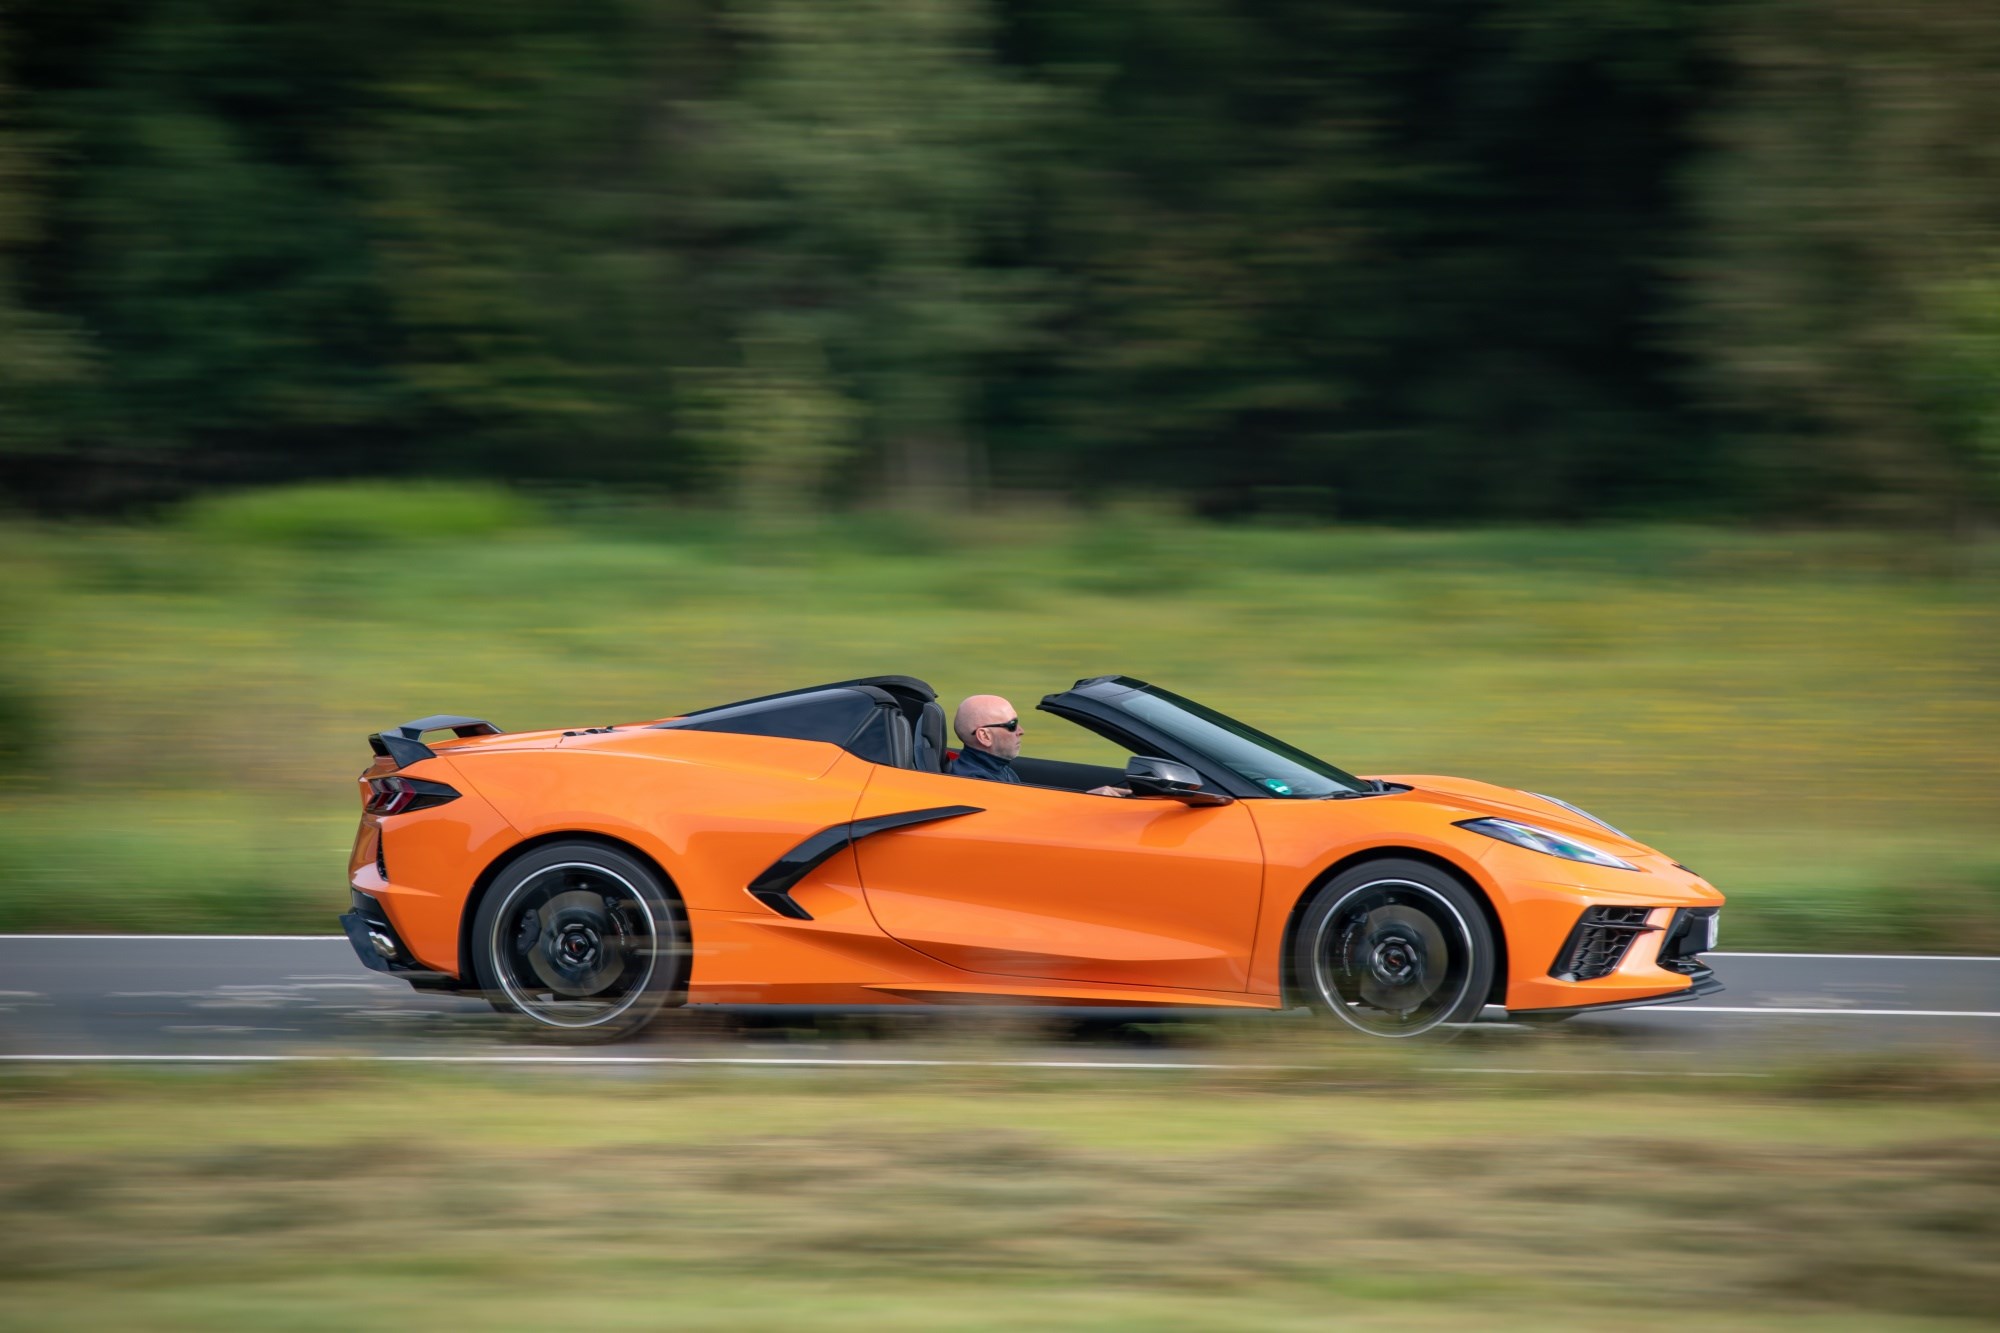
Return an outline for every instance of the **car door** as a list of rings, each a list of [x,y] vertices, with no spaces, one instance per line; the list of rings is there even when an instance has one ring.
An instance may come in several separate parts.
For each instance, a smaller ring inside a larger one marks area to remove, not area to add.
[[[856,820],[949,806],[978,806],[978,812],[882,832],[854,844],[865,895],[879,925],[892,937],[945,963],[975,972],[1007,976],[1223,991],[1246,989],[1262,878],[1261,848],[1253,822],[1242,804],[1196,807],[1165,799],[1124,799],[878,767],[863,793]]]

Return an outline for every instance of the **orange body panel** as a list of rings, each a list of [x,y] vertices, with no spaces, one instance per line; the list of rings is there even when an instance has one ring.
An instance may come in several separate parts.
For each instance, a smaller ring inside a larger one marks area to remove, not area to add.
[[[963,803],[983,806],[983,813],[867,839],[856,846],[861,879],[876,920],[886,933],[938,961],[976,974],[1240,993],[1247,987],[1261,885],[1262,852],[1246,806],[1190,807],[1174,801],[1130,800],[878,767],[857,811],[857,818]]]
[[[1448,862],[1492,897],[1494,886],[1482,876],[1478,862],[1466,855],[1466,844],[1482,838],[1451,827],[1452,819],[1469,817],[1462,811],[1446,810],[1408,793],[1352,801],[1330,802],[1250,801],[1264,851],[1267,891],[1258,926],[1258,948],[1250,985],[1253,990],[1277,994],[1283,972],[1287,925],[1302,899],[1338,864],[1374,851],[1390,856],[1413,850]]]
[[[1413,790],[1345,801],[1251,800],[1206,807],[995,783],[877,765],[823,742],[634,725],[607,732],[482,736],[436,744],[435,755],[400,772],[448,784],[461,796],[432,808],[364,819],[350,865],[352,887],[379,900],[413,956],[428,969],[463,977],[458,939],[482,877],[522,844],[567,835],[595,835],[626,843],[660,866],[685,905],[693,949],[690,1003],[935,1003],[946,1000],[1279,1008],[1288,928],[1295,911],[1332,869],[1361,856],[1418,854],[1451,867],[1490,902],[1507,961],[1504,1003],[1511,1009],[1562,1008],[1671,995],[1691,985],[1637,946],[1612,974],[1592,981],[1560,982],[1549,971],[1583,909],[1598,904],[1650,906],[1661,928],[1675,907],[1720,905],[1721,894],[1665,857],[1532,795],[1455,778],[1397,777]],[[787,918],[745,891],[758,874],[818,832],[876,816],[955,805],[979,806],[982,812],[863,837],[814,868],[790,891],[811,920]],[[1587,840],[1636,864],[1629,872],[1562,860],[1456,827],[1481,815],[1519,819]]]
[[[465,794],[446,805],[386,817],[364,816],[363,835],[357,839],[351,886],[379,901],[415,959],[427,968],[458,976],[460,917],[480,872],[519,841],[516,830],[463,780],[448,761],[441,757],[402,770],[409,776],[445,782]],[[387,878],[377,870],[375,847],[377,840]],[[375,837],[369,837],[368,824],[375,825]]]
[[[565,737],[553,748],[531,751],[484,748],[468,742],[438,747],[527,840],[569,832],[597,833],[632,844],[665,869],[690,910],[764,910],[743,891],[750,879],[798,841],[819,829],[849,820],[873,766],[829,744],[779,738],[641,728],[601,735]]]
[[[1550,976],[1550,968],[1581,911],[1591,905],[1659,906],[1649,921],[1656,932],[1667,925],[1673,908],[1719,906],[1723,895],[1657,853],[1627,857],[1641,867],[1638,873],[1565,862],[1495,841],[1482,863],[1495,895],[1505,902],[1511,975],[1504,1002],[1511,1011],[1635,1001],[1688,988],[1688,978],[1657,965],[1655,948],[1634,947],[1610,976],[1566,983]],[[1541,862],[1552,864],[1562,878],[1555,878]]]

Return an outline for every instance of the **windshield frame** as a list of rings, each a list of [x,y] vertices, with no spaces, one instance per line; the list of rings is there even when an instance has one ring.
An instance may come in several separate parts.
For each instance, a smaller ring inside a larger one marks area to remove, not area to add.
[[[1161,756],[1193,763],[1217,788],[1242,798],[1293,800],[1331,799],[1376,793],[1377,785],[1233,717],[1175,693],[1129,677],[1116,676],[1080,681],[1071,690],[1043,699],[1042,708],[1085,724],[1108,724],[1135,737],[1149,736],[1168,743],[1171,752]]]

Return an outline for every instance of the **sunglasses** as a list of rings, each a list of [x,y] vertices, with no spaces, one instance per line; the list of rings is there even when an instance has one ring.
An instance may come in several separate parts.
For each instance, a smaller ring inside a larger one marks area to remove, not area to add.
[[[1011,732],[1018,731],[1020,726],[1019,717],[1003,722],[983,724],[986,728],[1003,729]]]

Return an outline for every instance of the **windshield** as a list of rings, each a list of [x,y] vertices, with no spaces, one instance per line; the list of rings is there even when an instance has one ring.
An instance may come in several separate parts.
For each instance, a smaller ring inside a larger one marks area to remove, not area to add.
[[[1307,799],[1373,790],[1369,783],[1239,721],[1157,687],[1130,682],[1131,690],[1107,701],[1277,797]]]

